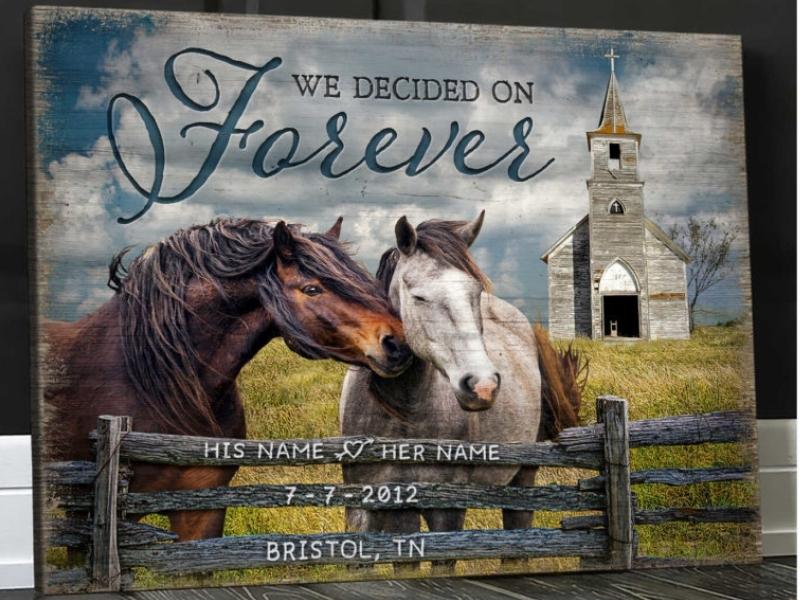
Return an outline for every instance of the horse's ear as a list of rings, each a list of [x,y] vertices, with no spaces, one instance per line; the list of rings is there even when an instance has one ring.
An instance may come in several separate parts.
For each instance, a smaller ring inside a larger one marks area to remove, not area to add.
[[[287,225],[284,221],[279,221],[275,226],[273,232],[273,251],[282,259],[286,260],[290,258],[294,255],[294,251],[295,241],[292,233]]]
[[[337,240],[339,240],[341,232],[341,228],[343,220],[343,216],[339,216],[336,221],[325,234],[328,237]]]
[[[472,221],[467,223],[456,231],[469,248],[477,237],[483,225],[485,210],[481,210],[480,214]]]
[[[413,253],[416,247],[417,238],[415,229],[408,221],[406,216],[402,216],[397,222],[395,226],[395,230],[397,247],[402,253],[408,256]]]

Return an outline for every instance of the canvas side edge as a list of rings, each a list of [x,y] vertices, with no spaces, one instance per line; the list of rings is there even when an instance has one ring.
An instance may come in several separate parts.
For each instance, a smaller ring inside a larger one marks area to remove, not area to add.
[[[193,11],[146,10],[123,8],[36,5],[31,10],[45,18],[49,15],[58,15],[62,18],[101,14],[111,18],[145,14],[164,19],[218,23],[221,19],[233,26],[240,27],[260,21],[280,26],[299,26],[309,28],[326,27],[341,27],[361,29],[365,26],[387,31],[424,28],[432,31],[451,30],[468,30],[479,36],[492,32],[536,34],[558,32],[564,32],[588,39],[617,36],[624,32],[640,36],[653,36],[665,40],[671,38],[720,41],[739,49],[741,36],[735,34],[696,32],[594,28],[492,24],[430,20],[420,21],[334,17],[233,13],[212,13]]]
[[[747,449],[750,462],[753,466],[754,478],[754,499],[757,515],[755,522],[756,548],[759,556],[763,556],[763,517],[761,509],[761,487],[759,465],[757,406],[755,371],[752,289],[752,266],[749,221],[749,194],[748,185],[745,107],[744,70],[741,35],[732,36],[737,55],[738,79],[740,83],[741,107],[738,117],[740,125],[739,129],[741,137],[739,147],[741,151],[742,177],[745,191],[742,210],[744,216],[743,231],[745,255],[740,259],[739,283],[745,305],[744,328],[746,335],[746,342],[741,354],[742,377],[744,382],[740,404],[740,409],[748,412],[752,419],[750,443]]]
[[[39,133],[36,125],[38,117],[37,100],[41,95],[41,83],[35,76],[39,52],[35,31],[41,24],[42,11],[31,8],[25,14],[24,52],[25,56],[25,121],[28,134],[26,150],[26,189],[28,256],[29,299],[30,386],[32,473],[33,533],[33,551],[34,585],[37,592],[46,593],[47,589],[45,560],[47,548],[45,515],[46,493],[42,462],[43,450],[43,385],[40,368],[40,338],[39,334],[41,313],[37,274],[39,262],[37,243],[38,205],[40,191],[38,184]]]

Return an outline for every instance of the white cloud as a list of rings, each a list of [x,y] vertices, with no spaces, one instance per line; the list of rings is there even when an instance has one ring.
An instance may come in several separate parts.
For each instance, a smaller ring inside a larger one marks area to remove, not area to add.
[[[96,257],[100,253],[106,251],[111,244],[111,221],[105,207],[115,196],[110,149],[107,138],[101,136],[88,154],[72,153],[57,161],[51,162],[47,169],[47,176],[41,183],[48,201],[43,209],[49,212],[46,221],[50,223],[46,235],[50,251],[56,256],[68,256],[84,259]]]

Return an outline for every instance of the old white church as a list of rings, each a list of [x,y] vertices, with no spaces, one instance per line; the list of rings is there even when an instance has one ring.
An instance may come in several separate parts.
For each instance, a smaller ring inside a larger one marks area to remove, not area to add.
[[[644,182],[639,178],[638,165],[641,134],[630,130],[621,102],[614,66],[616,56],[612,50],[606,57],[610,59],[611,71],[598,129],[587,132],[588,149],[591,154],[592,173],[587,182],[590,211],[549,248],[540,258],[548,265],[549,289],[549,331],[554,338],[591,337],[597,339],[622,338],[660,339],[689,337],[689,318],[686,289],[686,264],[691,259],[657,224],[644,215]]]

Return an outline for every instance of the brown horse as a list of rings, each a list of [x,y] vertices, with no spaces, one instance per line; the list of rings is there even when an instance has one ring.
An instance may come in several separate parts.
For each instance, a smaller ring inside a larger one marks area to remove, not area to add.
[[[300,232],[298,227],[255,220],[225,219],[179,231],[145,250],[127,269],[122,267],[123,250],[110,264],[109,286],[117,293],[95,312],[74,323],[50,322],[43,329],[43,341],[49,349],[44,363],[46,460],[92,459],[89,434],[101,414],[131,415],[135,431],[244,438],[246,434],[243,406],[235,380],[241,369],[268,341],[280,336],[294,352],[311,359],[329,358],[366,367],[386,378],[400,374],[412,360],[398,317],[372,277],[357,265],[338,240],[342,218],[326,234]],[[130,491],[183,490],[228,485],[238,467],[181,467],[135,464]],[[172,529],[184,540],[221,536],[225,510],[176,512],[169,515]]]

